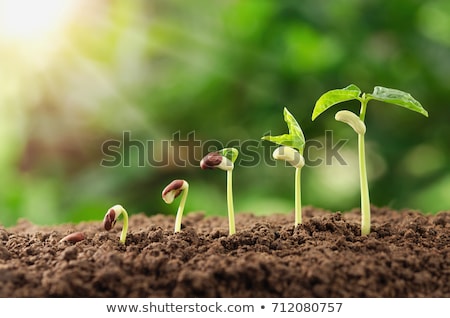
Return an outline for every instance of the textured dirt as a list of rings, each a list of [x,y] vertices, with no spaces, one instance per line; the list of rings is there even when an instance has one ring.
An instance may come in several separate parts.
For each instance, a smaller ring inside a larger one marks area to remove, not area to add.
[[[372,233],[361,238],[359,225],[360,219],[358,210],[342,213],[333,213],[306,207],[304,211],[304,224],[294,228],[292,215],[276,215],[265,217],[256,217],[250,214],[237,214],[236,219],[237,234],[228,237],[227,218],[212,217],[206,218],[200,213],[191,213],[184,216],[182,232],[176,234],[172,233],[174,218],[170,216],[153,216],[135,215],[130,218],[130,228],[125,246],[119,243],[120,223],[110,232],[102,231],[101,220],[97,222],[40,227],[21,220],[15,227],[0,228],[0,297],[450,297],[450,212],[442,212],[434,216],[426,216],[413,211],[392,211],[386,208],[372,208]],[[64,236],[79,231],[86,237],[78,242],[60,241]]]

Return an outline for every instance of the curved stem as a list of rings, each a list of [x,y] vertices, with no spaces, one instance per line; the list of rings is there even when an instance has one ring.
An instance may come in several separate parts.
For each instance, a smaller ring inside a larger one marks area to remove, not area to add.
[[[370,232],[370,217],[371,219],[370,203],[368,185],[366,166],[365,155],[365,149],[364,134],[358,134],[358,146],[360,170],[360,178],[361,200],[361,235],[368,235]]]
[[[232,182],[232,170],[228,170],[227,173],[227,201],[228,209],[229,229],[229,235],[231,235],[235,234],[235,230],[234,209],[233,201]]]
[[[188,193],[188,188],[187,188],[183,190],[183,192],[179,207],[178,208],[176,216],[174,231],[176,233],[180,231],[181,229],[181,225],[183,213],[187,197]]]
[[[123,225],[121,234],[120,239],[120,243],[125,244],[127,232],[128,230],[128,215],[124,208],[122,212],[123,216]]]
[[[295,226],[296,226],[302,223],[302,215],[301,194],[301,168],[296,168],[295,173]]]

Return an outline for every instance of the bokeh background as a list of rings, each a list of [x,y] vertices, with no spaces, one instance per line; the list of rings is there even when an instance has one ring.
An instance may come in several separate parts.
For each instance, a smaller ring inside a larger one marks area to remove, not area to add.
[[[204,171],[193,165],[188,167],[139,165],[139,147],[116,148],[130,160],[128,165],[102,167],[100,163],[106,158],[101,146],[108,140],[122,140],[124,132],[141,142],[171,140],[178,131],[182,139],[193,132],[199,141],[215,140],[225,145],[232,141],[259,140],[262,135],[286,133],[282,107],[287,107],[298,120],[308,140],[323,140],[326,130],[333,130],[333,140],[349,139],[341,153],[349,165],[334,164],[303,168],[303,203],[337,211],[346,211],[359,206],[359,187],[355,134],[349,127],[334,120],[335,111],[344,108],[357,111],[360,105],[350,102],[336,106],[311,123],[312,109],[317,98],[326,91],[353,83],[368,93],[377,85],[400,89],[411,93],[430,113],[429,119],[400,107],[374,102],[369,103],[366,119],[368,130],[366,136],[371,201],[374,205],[416,209],[428,214],[450,209],[449,135],[450,69],[450,3],[446,0],[336,0],[332,1],[224,0],[39,0],[0,0],[0,223],[9,227],[22,217],[38,224],[100,220],[111,205],[121,202],[130,213],[175,214],[176,205],[165,205],[160,196],[165,185],[175,178],[184,178],[191,184],[186,211],[203,211],[209,215],[226,215],[225,172]],[[252,167],[239,166],[239,159],[234,174],[235,210],[259,214],[290,213],[293,209],[294,170],[279,163],[271,166],[262,162]],[[165,149],[145,147],[147,155],[162,158]],[[270,158],[265,141],[253,150]],[[202,154],[195,148],[184,150],[199,160]],[[325,155],[319,151],[314,158]]]

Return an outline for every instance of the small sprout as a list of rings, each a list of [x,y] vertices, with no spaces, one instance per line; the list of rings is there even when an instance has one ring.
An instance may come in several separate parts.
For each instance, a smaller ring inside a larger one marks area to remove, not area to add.
[[[176,198],[183,192],[183,193],[178,210],[176,216],[174,231],[176,233],[181,230],[181,223],[184,209],[188,193],[189,183],[184,180],[177,179],[179,180],[174,180],[163,189],[162,194],[162,198],[167,204],[171,204],[174,200]]]
[[[284,107],[284,120],[288,126],[289,134],[286,134],[278,136],[263,136],[262,139],[270,141],[281,146],[274,150],[273,155],[274,159],[279,160],[284,160],[296,168],[295,177],[295,221],[294,225],[296,226],[302,223],[301,187],[301,169],[305,164],[303,153],[305,145],[305,139],[302,131],[294,116]]]
[[[416,100],[408,93],[395,89],[376,86],[371,94],[362,93],[356,85],[352,84],[342,89],[337,89],[326,92],[318,99],[315,105],[312,116],[312,121],[322,113],[334,105],[343,102],[353,100],[357,100],[361,103],[360,114],[359,116],[347,110],[339,111],[335,116],[336,120],[347,123],[358,135],[358,147],[360,178],[361,200],[361,235],[368,235],[370,232],[370,203],[367,176],[366,168],[364,135],[366,131],[366,127],[364,123],[367,105],[370,100],[375,100],[403,107],[421,114],[428,117],[428,113],[417,100]]]
[[[81,241],[85,239],[85,237],[84,233],[80,232],[74,232],[62,238],[59,242],[63,242],[67,241],[68,242],[75,243]]]
[[[235,234],[234,204],[233,203],[232,178],[232,172],[234,168],[234,163],[238,156],[238,150],[234,148],[225,148],[219,151],[207,154],[201,161],[200,164],[201,169],[213,169],[218,168],[222,170],[227,171],[227,204],[228,208],[229,230],[229,235]]]
[[[225,171],[230,171],[234,169],[234,164],[231,160],[224,156],[219,152],[213,152],[208,154],[201,160],[200,165],[201,169],[213,169],[218,168]]]
[[[120,205],[115,205],[109,209],[105,215],[103,222],[104,229],[107,231],[111,230],[115,225],[119,216],[123,213],[123,224],[122,231],[120,237],[120,243],[125,244],[126,237],[128,229],[128,214],[126,210]]]

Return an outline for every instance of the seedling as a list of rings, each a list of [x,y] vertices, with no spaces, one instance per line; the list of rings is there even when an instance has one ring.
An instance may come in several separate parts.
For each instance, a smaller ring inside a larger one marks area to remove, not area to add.
[[[128,229],[128,214],[126,210],[120,205],[115,205],[109,209],[105,215],[103,222],[104,229],[107,231],[111,230],[115,225],[119,216],[123,213],[123,224],[122,231],[120,237],[120,243],[125,244],[126,237]]]
[[[175,234],[181,230],[181,223],[184,209],[188,193],[189,184],[184,180],[177,179],[179,180],[174,180],[163,189],[162,194],[162,198],[167,204],[171,204],[174,200],[176,198],[182,193],[183,193],[177,212],[176,217],[174,230]]]
[[[277,136],[263,136],[262,139],[270,141],[281,146],[274,150],[273,155],[274,159],[287,161],[290,164],[296,169],[295,172],[295,226],[296,226],[302,223],[301,185],[301,169],[305,163],[303,155],[305,144],[305,139],[302,131],[298,123],[292,114],[284,107],[284,120],[288,126],[289,134],[285,134]]]
[[[213,169],[218,168],[222,170],[227,171],[227,204],[228,208],[229,230],[229,235],[235,234],[234,204],[233,203],[232,178],[232,172],[234,168],[234,163],[238,156],[238,150],[234,148],[225,148],[221,150],[216,152],[212,152],[208,154],[201,160],[200,165],[201,169]]]
[[[358,100],[361,104],[360,112],[359,116],[347,110],[340,111],[335,115],[335,119],[346,123],[351,126],[358,135],[358,145],[359,165],[360,179],[361,201],[361,212],[362,216],[361,223],[361,235],[368,235],[370,232],[370,203],[367,176],[366,167],[364,134],[365,136],[366,128],[364,122],[368,102],[371,100],[376,100],[403,107],[421,114],[428,117],[428,113],[417,100],[415,100],[410,94],[400,90],[376,86],[371,94],[361,93],[361,91],[356,85],[352,84],[342,89],[331,90],[323,94],[317,101],[314,108],[311,120],[315,120],[319,115],[332,106],[339,103],[352,100]]]

